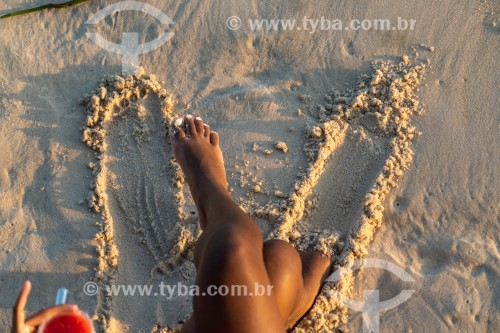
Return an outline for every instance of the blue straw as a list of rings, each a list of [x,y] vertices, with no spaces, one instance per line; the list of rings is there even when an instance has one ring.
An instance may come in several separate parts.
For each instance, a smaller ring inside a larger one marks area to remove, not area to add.
[[[58,305],[65,304],[67,299],[68,294],[68,290],[64,288],[60,288],[57,293],[55,304],[56,305]]]

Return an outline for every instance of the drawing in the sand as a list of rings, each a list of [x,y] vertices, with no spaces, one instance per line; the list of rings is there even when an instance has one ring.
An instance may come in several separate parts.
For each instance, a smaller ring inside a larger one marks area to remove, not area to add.
[[[265,204],[247,198],[237,198],[245,212],[268,223],[269,237],[290,241],[300,249],[314,249],[336,256],[335,267],[345,266],[366,255],[375,230],[381,226],[384,199],[411,163],[413,154],[411,143],[418,132],[412,124],[412,118],[423,111],[414,93],[425,74],[425,65],[412,65],[406,55],[400,64],[384,63],[374,64],[374,75],[361,77],[354,90],[328,92],[324,103],[305,108],[317,121],[303,130],[307,138],[304,150],[308,160],[307,171],[301,175],[290,193],[279,193]],[[89,202],[92,210],[101,214],[99,241],[100,262],[96,277],[102,285],[136,280],[153,281],[160,278],[172,282],[194,283],[193,246],[199,234],[194,206],[185,187],[182,173],[171,154],[169,133],[176,106],[172,97],[153,75],[145,74],[142,69],[131,77],[117,76],[105,79],[95,93],[82,101],[88,114],[82,140],[95,151],[96,159],[89,164],[95,177]],[[326,283],[310,313],[295,328],[295,332],[316,332],[334,329],[347,321],[346,306],[328,294],[333,288],[349,296],[354,276],[346,276],[340,283]],[[133,316],[145,316],[140,310],[134,314],[131,308],[138,308],[138,300],[114,299],[101,291],[97,313],[101,327],[114,327],[113,317],[133,322]],[[172,323],[184,320],[190,313],[190,304],[157,301],[157,306],[170,317]],[[325,173],[338,173],[340,177],[323,177]]]

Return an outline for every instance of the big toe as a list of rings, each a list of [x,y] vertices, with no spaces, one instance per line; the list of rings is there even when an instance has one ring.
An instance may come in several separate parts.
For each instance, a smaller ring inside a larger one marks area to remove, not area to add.
[[[172,135],[174,139],[174,142],[178,141],[186,137],[184,122],[182,117],[177,117],[172,124],[171,129],[172,127]]]

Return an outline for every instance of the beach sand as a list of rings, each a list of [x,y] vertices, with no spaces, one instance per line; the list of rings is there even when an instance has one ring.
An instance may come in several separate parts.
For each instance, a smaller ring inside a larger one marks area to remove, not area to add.
[[[197,213],[182,174],[171,153],[170,122],[177,115],[199,115],[220,134],[230,190],[237,203],[258,222],[265,238],[282,238],[302,249],[313,248],[335,256],[335,269],[350,267],[361,259],[382,259],[403,268],[414,280],[405,282],[385,270],[366,267],[325,285],[310,313],[300,321],[294,332],[362,331],[362,313],[351,309],[334,294],[361,301],[365,290],[380,290],[380,301],[391,299],[404,289],[415,291],[403,304],[380,313],[380,331],[438,332],[494,332],[499,330],[499,285],[500,159],[499,67],[499,1],[371,2],[292,1],[283,3],[146,1],[174,20],[170,30],[145,13],[130,11],[113,13],[94,27],[84,23],[109,2],[97,1],[0,20],[1,49],[0,75],[0,191],[0,327],[10,327],[10,308],[25,278],[34,282],[28,312],[50,305],[59,286],[70,289],[70,299],[91,315],[98,332],[174,332],[192,311],[190,296],[108,296],[104,290],[109,285],[194,284],[193,248],[199,233]],[[251,31],[247,19],[286,18],[301,20],[305,17],[312,19],[415,19],[414,31]],[[133,76],[121,74],[123,57],[98,47],[84,33],[96,32],[119,44],[122,31],[139,32],[139,43],[149,42],[165,31],[174,32],[172,40],[139,58],[141,70]],[[0,14],[40,5],[42,1],[5,1],[0,6]],[[243,21],[240,30],[230,30],[225,20],[236,15]],[[90,281],[102,289],[93,296],[85,295]]]

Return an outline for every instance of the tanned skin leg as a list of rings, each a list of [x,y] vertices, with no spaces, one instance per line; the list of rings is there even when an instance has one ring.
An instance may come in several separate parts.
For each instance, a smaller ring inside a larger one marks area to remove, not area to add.
[[[193,296],[193,314],[183,327],[182,332],[210,333],[214,332],[269,333],[284,332],[295,324],[311,307],[330,266],[330,260],[316,252],[300,252],[286,242],[277,240],[264,241],[258,226],[232,199],[227,189],[227,183],[222,154],[219,144],[219,136],[199,118],[187,116],[178,120],[173,142],[174,154],[184,173],[199,213],[201,227],[203,231],[195,247],[195,264],[197,268],[196,283],[202,293],[207,293],[210,286],[246,286],[248,293],[254,293],[256,283],[264,288],[264,295]]]

